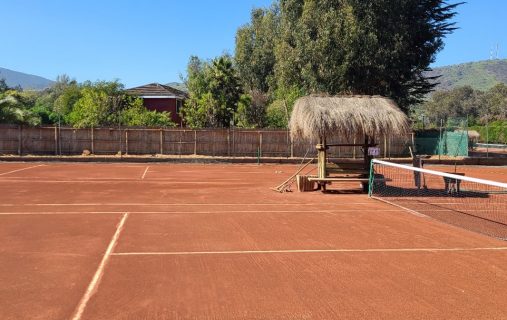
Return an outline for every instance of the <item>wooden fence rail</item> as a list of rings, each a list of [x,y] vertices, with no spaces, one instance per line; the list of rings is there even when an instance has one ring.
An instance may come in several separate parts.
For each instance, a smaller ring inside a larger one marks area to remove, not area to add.
[[[309,142],[296,142],[292,140],[288,131],[267,129],[258,130],[250,129],[185,129],[119,128],[96,128],[78,129],[66,127],[33,127],[10,125],[0,125],[0,154],[35,155],[81,155],[85,149],[96,155],[110,155],[119,153],[137,155],[157,154],[172,155],[194,155],[244,157],[302,157],[306,155],[310,156],[315,153],[315,143]],[[412,141],[410,135],[400,137],[380,137],[378,141],[383,157],[403,157],[409,154],[408,147]],[[360,157],[362,153],[359,147],[339,147],[328,150],[331,157],[350,158]],[[347,141],[336,139],[328,143],[342,143]]]

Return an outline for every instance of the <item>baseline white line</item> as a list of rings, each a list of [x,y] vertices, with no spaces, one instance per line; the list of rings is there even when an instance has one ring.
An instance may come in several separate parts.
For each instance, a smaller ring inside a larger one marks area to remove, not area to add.
[[[95,292],[97,288],[101,278],[104,272],[104,269],[113,251],[124,225],[129,213],[125,213],[117,226],[116,230],[98,267],[85,293],[81,299],[73,316],[71,320],[77,320],[81,319],[81,317],[88,302],[92,296]]]
[[[87,183],[91,184],[96,183],[119,183],[127,181],[138,182],[140,179],[122,180],[41,180],[19,179],[0,179],[0,181],[19,182],[31,183],[31,184],[36,182],[41,183]],[[200,185],[204,184],[211,185],[215,185],[230,184],[230,181],[215,181],[211,182],[199,181],[187,181],[169,180],[165,181],[161,180],[143,180],[147,182],[162,184],[173,183],[190,185],[188,184],[196,184]],[[234,184],[235,186],[242,185],[252,185],[252,183],[247,183],[235,182]]]
[[[144,180],[145,177],[149,169],[149,166],[147,166],[143,174],[142,175],[141,179]]]
[[[17,172],[33,168],[37,167],[44,166],[44,164],[39,164],[41,165],[37,165],[28,167],[15,170],[9,171],[10,172],[0,173],[0,176],[6,175],[8,174]]]
[[[173,203],[161,203],[157,204],[151,203],[40,203],[30,204],[26,203],[22,204],[10,204],[0,203],[0,207],[23,206],[120,206],[118,205],[127,206],[309,206],[326,205],[335,206],[339,205],[338,201],[337,203],[179,203],[181,204]],[[372,202],[355,202],[346,204],[351,206],[358,205],[372,205]]]
[[[162,255],[210,255],[233,254],[262,254],[285,253],[388,253],[411,252],[448,252],[471,251],[502,251],[507,250],[507,247],[478,247],[476,248],[390,248],[368,249],[331,249],[285,250],[255,250],[233,251],[193,251],[171,252],[121,252],[113,253],[114,256],[140,256],[147,255],[145,256]]]
[[[78,180],[66,180],[62,179],[58,180],[45,180],[42,182],[105,182],[109,183],[124,182],[130,182],[130,181],[134,182],[140,179],[124,178],[81,178]],[[0,181],[25,182],[33,182],[33,180],[27,178],[11,177],[1,177]],[[151,178],[146,181],[155,182],[177,182],[179,183],[182,179],[174,178]],[[224,182],[225,181],[229,182],[236,181],[244,181],[244,179],[239,179],[233,178],[235,179],[225,178],[221,178],[212,180],[216,181],[220,181]],[[201,183],[201,181],[195,181]]]
[[[315,214],[322,213],[335,215],[339,212],[348,212],[356,214],[359,212],[364,212],[364,209],[345,209],[327,210],[322,210],[231,210],[209,211],[180,211],[182,210],[174,211],[129,211],[130,214],[209,214],[232,213],[307,213],[311,213]],[[118,214],[126,211],[66,211],[56,212],[52,211],[38,212],[0,212],[0,216],[3,215],[65,215],[88,214]],[[404,212],[404,209],[376,209],[375,212]],[[443,212],[448,210],[439,210]]]

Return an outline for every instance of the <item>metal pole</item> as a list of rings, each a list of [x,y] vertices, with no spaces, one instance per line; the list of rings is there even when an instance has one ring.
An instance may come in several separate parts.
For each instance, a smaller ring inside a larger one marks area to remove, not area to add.
[[[259,156],[262,157],[262,141],[263,143],[262,139],[263,141],[262,133],[261,131],[257,132],[259,133]]]
[[[122,139],[121,124],[120,115],[118,115],[118,122],[119,138],[119,148],[120,158],[122,158]]]
[[[61,138],[61,128],[60,113],[59,115],[58,132],[58,144],[59,154],[61,157],[62,153]]]
[[[197,153],[197,133],[195,129],[194,131],[194,155],[198,154]]]
[[[442,131],[443,123],[443,119],[440,119],[439,137],[438,148],[439,148],[439,152],[438,157],[439,155],[439,161],[441,160],[442,148]]]
[[[54,128],[54,136],[55,152],[55,156],[59,155],[58,154],[58,130],[56,125]]]
[[[486,115],[486,158],[489,158],[489,115]]]
[[[125,154],[128,154],[129,151],[127,150],[129,149],[128,146],[128,129],[126,129],[125,132]]]

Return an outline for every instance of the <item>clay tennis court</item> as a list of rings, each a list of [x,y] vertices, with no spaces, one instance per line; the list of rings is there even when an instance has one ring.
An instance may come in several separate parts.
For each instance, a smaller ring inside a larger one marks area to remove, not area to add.
[[[0,319],[366,319],[507,319],[507,243],[502,241],[413,214],[354,191],[330,193],[277,193],[269,190],[296,171],[297,165],[163,164],[76,164],[54,163],[0,163]],[[507,181],[507,167],[463,167],[459,169],[480,178]]]

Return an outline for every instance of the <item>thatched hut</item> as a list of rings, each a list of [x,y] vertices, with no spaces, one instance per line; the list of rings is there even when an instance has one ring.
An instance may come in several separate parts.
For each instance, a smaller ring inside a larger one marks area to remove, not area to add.
[[[363,169],[367,171],[371,158],[368,154],[368,148],[376,146],[375,138],[379,136],[385,136],[400,135],[409,132],[409,121],[407,117],[397,106],[395,102],[390,99],[379,96],[332,96],[313,95],[300,98],[296,102],[290,120],[289,126],[293,139],[301,139],[317,141],[319,174],[316,180],[325,187],[327,177],[326,164],[326,150],[331,146],[362,146],[364,154]],[[364,137],[364,143],[358,144],[344,144],[334,145],[326,144],[326,140],[335,136],[343,137],[351,140],[355,137]]]

